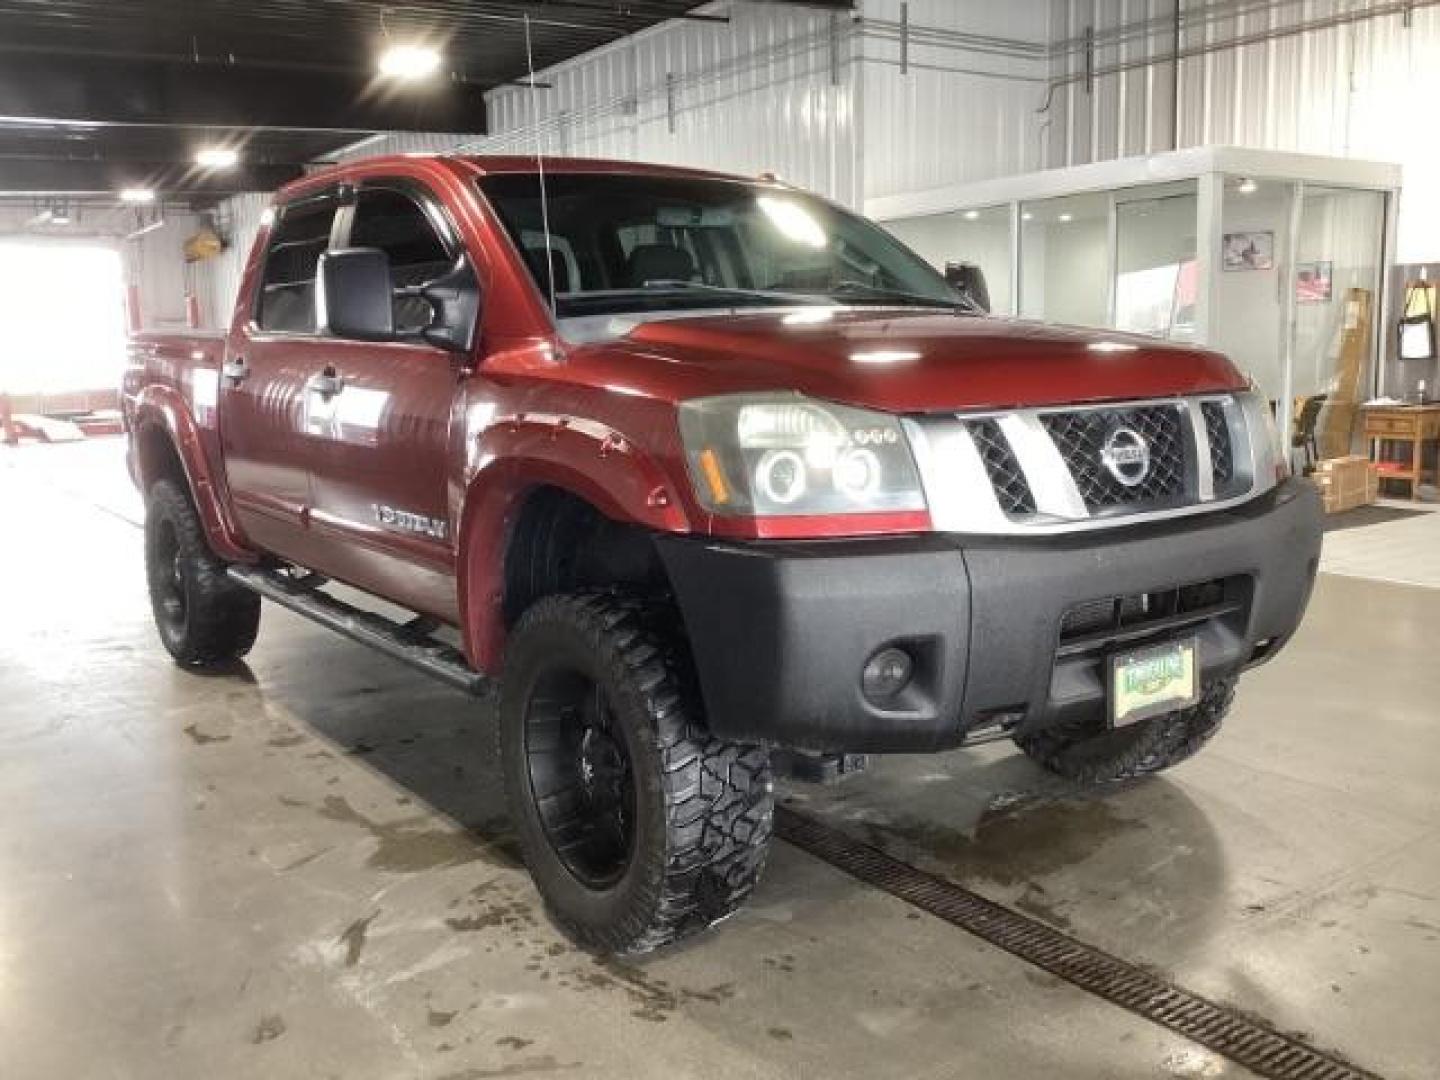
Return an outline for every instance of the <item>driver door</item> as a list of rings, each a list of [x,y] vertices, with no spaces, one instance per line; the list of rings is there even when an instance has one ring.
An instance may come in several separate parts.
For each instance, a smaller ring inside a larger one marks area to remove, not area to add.
[[[306,389],[303,430],[310,445],[310,528],[323,549],[321,572],[446,621],[456,618],[454,523],[449,520],[448,498],[451,455],[452,412],[458,397],[460,370],[452,355],[417,337],[432,317],[428,302],[413,296],[394,299],[394,321],[401,340],[379,343],[326,338],[324,379]],[[338,226],[339,246],[380,248],[389,256],[393,289],[422,284],[448,271],[460,251],[454,230],[437,200],[414,181],[397,178],[370,180],[360,187]]]

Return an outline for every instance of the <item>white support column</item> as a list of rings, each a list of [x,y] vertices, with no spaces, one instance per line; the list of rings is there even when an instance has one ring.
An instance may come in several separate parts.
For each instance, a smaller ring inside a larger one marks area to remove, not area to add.
[[[1214,329],[1212,323],[1213,301],[1220,261],[1224,175],[1208,171],[1198,176],[1196,251],[1197,273],[1197,292],[1195,306],[1196,344],[1208,346],[1212,344]]]

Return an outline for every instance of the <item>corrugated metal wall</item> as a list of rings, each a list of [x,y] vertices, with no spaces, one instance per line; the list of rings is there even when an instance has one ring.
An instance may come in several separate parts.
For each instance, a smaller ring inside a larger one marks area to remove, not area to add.
[[[227,247],[217,256],[195,265],[194,274],[196,294],[199,299],[203,326],[213,329],[227,329],[248,256],[261,223],[261,217],[271,198],[268,194],[252,193],[233,197],[224,201],[215,211],[215,228],[227,241]]]
[[[447,133],[398,132],[380,134],[353,144],[332,155],[329,159],[343,162],[362,158],[393,154],[420,153],[440,153],[454,149],[461,144],[475,138],[475,134]]]
[[[491,135],[468,146],[479,153],[533,152],[538,142],[549,153],[689,164],[749,174],[768,171],[856,206],[863,195],[855,138],[857,100],[852,70],[857,32],[848,14],[739,1],[709,8],[730,16],[729,24],[673,21],[539,74],[553,89],[505,88],[488,95]]]
[[[863,141],[866,197],[873,198],[1028,171],[1042,167],[1042,127],[1036,110],[1044,94],[1048,73],[1046,4],[1025,0],[1003,4],[958,2],[949,0],[866,0],[863,7]]]
[[[1440,149],[1428,133],[1433,103],[1440,100],[1440,9],[1433,2],[1405,5],[1379,0],[1182,0],[1177,111],[1173,70],[1175,0],[1052,0],[1052,75],[1057,81],[1049,102],[1049,165],[1060,166],[1206,144],[1235,145],[1394,162],[1404,166],[1399,259],[1413,262],[1440,256]],[[1086,78],[1087,54],[1094,78]]]
[[[1048,7],[1040,0],[1001,5],[938,0],[865,0],[853,15],[736,0],[709,8],[731,18],[728,26],[673,22],[538,75],[554,89],[507,88],[489,95],[491,136],[468,145],[478,152],[532,152],[539,141],[548,153],[681,163],[745,173],[769,171],[855,207],[870,197],[1039,168],[1042,151],[1042,124],[1036,112],[1048,78]]]
[[[165,329],[182,328],[187,325],[186,295],[192,285],[193,266],[184,261],[183,246],[185,240],[196,232],[202,222],[196,215],[171,211],[166,214],[163,225],[132,240],[121,240],[120,245],[127,282],[139,285],[143,327],[147,329]]]

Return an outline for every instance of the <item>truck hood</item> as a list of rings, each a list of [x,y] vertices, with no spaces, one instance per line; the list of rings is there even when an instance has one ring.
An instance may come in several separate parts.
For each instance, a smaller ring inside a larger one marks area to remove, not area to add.
[[[776,311],[609,317],[572,327],[570,359],[583,366],[598,365],[608,387],[621,390],[628,381],[637,393],[663,392],[678,399],[744,391],[793,390],[831,401],[898,412],[926,412],[986,408],[1033,407],[1244,389],[1246,382],[1225,357],[1200,348],[1171,345],[1132,335],[997,318],[984,318],[914,310],[812,307]]]

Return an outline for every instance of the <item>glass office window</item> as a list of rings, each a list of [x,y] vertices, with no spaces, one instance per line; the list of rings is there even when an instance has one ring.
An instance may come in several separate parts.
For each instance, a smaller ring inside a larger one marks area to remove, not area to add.
[[[1178,341],[1194,341],[1198,274],[1196,256],[1197,198],[1192,184],[1186,189],[1146,198],[1145,192],[1117,194],[1116,221],[1117,240],[1113,324],[1116,328]]]
[[[1029,202],[1021,206],[1020,279],[1021,285],[1020,312],[1024,317],[1085,326],[1103,327],[1109,325],[1109,193],[1096,193]]]
[[[1010,262],[1011,258],[1011,213],[1009,204],[887,221],[883,224],[891,233],[941,271],[951,262],[967,262],[977,264],[985,274],[993,313],[1010,314],[1012,309]]]

